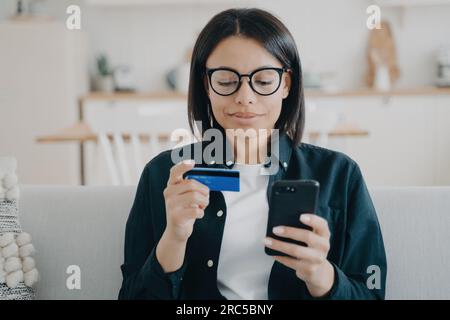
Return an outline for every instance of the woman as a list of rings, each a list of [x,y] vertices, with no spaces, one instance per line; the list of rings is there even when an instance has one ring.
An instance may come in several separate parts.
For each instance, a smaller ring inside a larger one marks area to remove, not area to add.
[[[383,299],[385,294],[386,260],[382,237],[375,210],[358,165],[344,154],[301,142],[305,118],[301,66],[295,42],[286,27],[270,13],[257,9],[231,9],[220,13],[211,19],[200,34],[193,51],[188,102],[188,113],[192,132],[196,121],[201,125],[201,132],[214,128],[223,133],[225,150],[232,150],[230,159],[223,157],[223,161],[208,162],[203,159],[173,163],[171,150],[161,153],[147,164],[142,174],[126,227],[125,246],[125,261],[122,266],[123,282],[119,298],[126,299]],[[268,198],[272,183],[281,179],[315,179],[321,184],[317,214],[303,214],[301,219],[311,230],[279,225],[273,232],[283,238],[303,241],[308,246],[300,246],[287,241],[265,238],[269,207]],[[183,174],[195,166],[240,169],[240,193],[211,191],[198,181],[183,179]],[[244,145],[236,143],[228,134],[229,129],[266,129],[278,132],[277,138],[270,134],[257,134],[246,141]],[[287,256],[267,256],[263,246],[282,252]],[[274,161],[279,169],[268,175],[261,174],[261,168],[273,167]],[[190,145],[193,150],[200,145],[203,151],[208,145],[207,140]],[[271,158],[264,157],[270,148]],[[192,158],[183,152],[185,160]]]

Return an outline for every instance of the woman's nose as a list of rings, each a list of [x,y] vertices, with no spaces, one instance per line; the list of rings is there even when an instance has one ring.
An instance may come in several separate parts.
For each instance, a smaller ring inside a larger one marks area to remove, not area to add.
[[[236,94],[235,102],[238,104],[248,105],[249,104],[253,104],[256,102],[256,98],[255,93],[252,89],[247,79],[241,79],[242,82],[240,87]]]

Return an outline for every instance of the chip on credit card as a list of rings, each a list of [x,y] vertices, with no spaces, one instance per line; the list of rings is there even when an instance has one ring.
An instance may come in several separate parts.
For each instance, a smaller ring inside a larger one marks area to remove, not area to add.
[[[212,191],[230,191],[239,192],[240,188],[239,171],[237,170],[224,169],[210,168],[194,168],[183,174],[183,178],[190,179],[194,179],[201,183],[205,185]]]

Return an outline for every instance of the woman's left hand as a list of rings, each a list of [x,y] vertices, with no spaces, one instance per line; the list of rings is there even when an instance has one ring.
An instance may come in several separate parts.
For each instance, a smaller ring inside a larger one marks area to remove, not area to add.
[[[296,271],[296,276],[305,282],[310,293],[314,297],[320,297],[326,295],[332,288],[334,281],[334,268],[327,259],[328,252],[330,248],[330,233],[327,221],[321,217],[314,214],[301,214],[300,221],[304,224],[312,227],[312,231],[300,228],[281,226],[276,227],[272,230],[278,237],[288,238],[306,243],[307,247],[278,240],[268,237],[265,242],[267,247],[274,250],[282,252],[289,256],[274,256],[275,260],[284,265]]]

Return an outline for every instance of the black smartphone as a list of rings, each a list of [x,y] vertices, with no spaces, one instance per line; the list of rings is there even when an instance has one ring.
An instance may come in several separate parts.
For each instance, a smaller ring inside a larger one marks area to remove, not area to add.
[[[280,225],[313,230],[308,226],[305,225],[299,220],[302,213],[315,213],[318,205],[319,187],[319,182],[314,180],[280,180],[273,183],[270,196],[270,200],[269,216],[266,234],[269,237],[283,241],[306,246],[303,242],[277,236],[272,231],[273,228]],[[284,253],[265,247],[265,253],[272,256],[274,255],[287,256]]]

